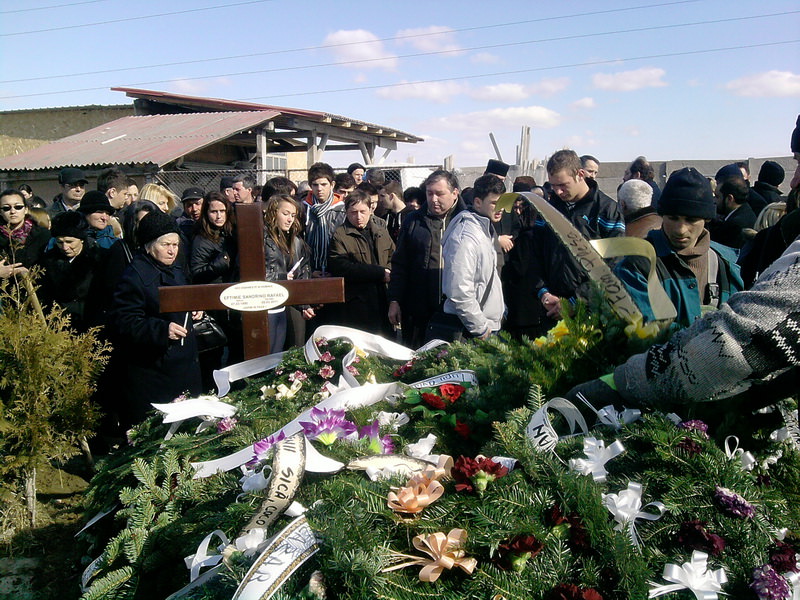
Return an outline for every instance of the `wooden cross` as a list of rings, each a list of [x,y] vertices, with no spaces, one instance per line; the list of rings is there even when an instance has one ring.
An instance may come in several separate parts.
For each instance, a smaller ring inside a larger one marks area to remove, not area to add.
[[[266,275],[263,214],[261,203],[235,205],[237,220],[239,264],[241,281],[265,281]],[[228,308],[220,301],[220,294],[234,283],[159,287],[160,312],[176,312],[194,310],[224,310]],[[279,284],[287,289],[289,296],[283,306],[324,304],[344,302],[344,278],[309,279],[280,281]],[[243,312],[242,321],[245,361],[270,353],[268,315],[266,311]]]

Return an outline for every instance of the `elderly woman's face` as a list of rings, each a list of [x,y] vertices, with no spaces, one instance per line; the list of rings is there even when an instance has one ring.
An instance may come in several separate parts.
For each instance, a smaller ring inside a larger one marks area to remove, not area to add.
[[[170,233],[161,236],[155,241],[148,251],[151,256],[157,261],[167,266],[172,265],[177,257],[179,246],[179,235],[176,233]]]
[[[0,218],[7,224],[10,229],[15,229],[23,223],[28,210],[21,195],[11,194],[0,199]]]
[[[76,257],[83,251],[84,243],[81,239],[69,236],[65,236],[56,238],[56,245],[69,260]]]

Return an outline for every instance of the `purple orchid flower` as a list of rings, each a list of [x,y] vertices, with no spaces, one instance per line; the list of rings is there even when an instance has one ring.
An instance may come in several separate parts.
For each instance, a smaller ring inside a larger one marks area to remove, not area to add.
[[[394,452],[394,443],[389,435],[381,437],[379,430],[379,421],[376,419],[369,425],[359,428],[359,440],[365,439],[369,439],[368,447],[368,451],[374,454],[389,454]]]
[[[268,453],[275,444],[286,439],[285,433],[281,430],[276,434],[271,435],[253,444],[254,457],[246,465],[250,467],[256,466],[259,462],[268,458]]]
[[[356,425],[345,419],[345,411],[333,409],[319,409],[315,407],[311,410],[310,415],[311,421],[307,422],[300,422],[304,433],[308,439],[312,440],[316,439],[327,446],[331,444],[338,438],[347,436],[356,431]]]

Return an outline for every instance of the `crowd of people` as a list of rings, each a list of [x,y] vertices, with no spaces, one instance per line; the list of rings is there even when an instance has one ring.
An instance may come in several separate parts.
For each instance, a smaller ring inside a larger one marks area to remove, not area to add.
[[[485,338],[505,329],[514,337],[542,335],[579,300],[587,298],[591,284],[587,273],[528,199],[520,195],[509,213],[497,207],[505,191],[538,193],[587,240],[628,236],[646,239],[655,249],[657,274],[676,311],[675,327],[686,327],[725,304],[736,293],[750,288],[800,233],[800,166],[792,179],[788,196],[780,191],[786,174],[777,162],[765,161],[753,186],[745,163],[731,163],[710,177],[689,166],[670,174],[662,190],[644,156],[631,162],[613,199],[599,189],[596,179],[603,166],[597,158],[562,149],[551,156],[546,164],[547,182],[522,175],[507,183],[509,166],[493,159],[471,187],[462,188],[454,172],[434,170],[419,187],[403,188],[398,181],[387,181],[384,172],[355,163],[337,174],[329,164],[313,163],[301,185],[277,176],[258,186],[251,174],[222,178],[218,189],[186,188],[180,196],[161,184],[147,183],[141,187],[120,168],[100,172],[95,190],[86,191],[88,180],[79,168],[64,168],[59,175],[60,192],[48,205],[27,184],[0,193],[0,281],[15,281],[37,268],[40,299],[44,305],[58,305],[70,315],[73,329],[82,332],[94,327],[113,345],[112,357],[98,385],[98,399],[107,416],[107,430],[123,430],[142,418],[151,402],[169,401],[182,393],[197,394],[212,387],[211,371],[243,360],[240,314],[223,309],[210,312],[228,343],[199,349],[192,324],[204,318],[203,312],[161,313],[158,287],[240,281],[236,204],[262,202],[266,280],[272,281],[337,276],[345,279],[345,303],[282,307],[269,311],[270,354],[304,342],[308,331],[320,324],[341,324],[397,339],[416,349],[433,337]],[[641,257],[626,257],[611,264],[647,319],[654,319],[647,292],[648,263]]]

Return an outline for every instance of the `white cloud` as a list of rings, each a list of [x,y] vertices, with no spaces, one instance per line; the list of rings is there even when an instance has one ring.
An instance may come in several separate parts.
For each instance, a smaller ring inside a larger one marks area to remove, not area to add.
[[[494,64],[499,63],[501,59],[496,55],[489,53],[483,52],[478,53],[474,54],[470,57],[470,61],[475,64]]]
[[[613,91],[633,91],[644,88],[651,87],[663,87],[668,84],[661,79],[666,74],[663,69],[651,67],[646,67],[640,69],[607,74],[608,73],[598,73],[592,76],[592,81],[595,88]]]
[[[463,53],[455,38],[455,33],[450,27],[442,26],[430,26],[426,27],[399,30],[395,40],[399,44],[409,44],[414,48],[422,52],[443,52],[445,56],[456,56]]]
[[[449,103],[454,97],[464,93],[467,89],[467,87],[457,82],[408,82],[402,81],[402,85],[380,88],[375,92],[379,97],[396,100],[411,99],[423,99],[427,101],[438,103]]]
[[[507,101],[508,102],[515,102],[526,99],[533,95],[539,95],[548,96],[564,90],[569,84],[569,78],[559,78],[555,79],[547,79],[534,83],[525,85],[514,83],[506,83],[484,86],[475,89],[468,92],[473,99],[484,101],[497,102]]]
[[[430,124],[444,129],[465,130],[471,131],[475,130],[488,131],[506,128],[515,128],[525,125],[542,128],[551,128],[556,126],[560,123],[561,117],[556,111],[540,106],[497,108],[484,111],[456,114],[435,119]]]
[[[572,103],[570,107],[581,109],[588,109],[596,107],[596,103],[593,98],[589,97],[584,97]]]
[[[725,87],[739,96],[758,97],[787,97],[800,96],[800,75],[787,71],[770,70],[771,71],[743,77],[727,83]]]
[[[479,100],[496,102],[499,101],[517,101],[526,99],[530,95],[525,86],[521,84],[505,83],[501,84],[484,86],[468,92],[472,98]]]
[[[545,79],[527,86],[527,90],[532,94],[536,94],[545,96],[549,96],[560,92],[566,89],[571,81],[566,77],[561,78]]]
[[[339,30],[328,35],[323,42],[323,46],[327,46],[332,53],[336,61],[343,66],[362,69],[379,68],[393,71],[397,65],[397,57],[385,49],[383,43],[372,33],[362,29],[357,30]]]

